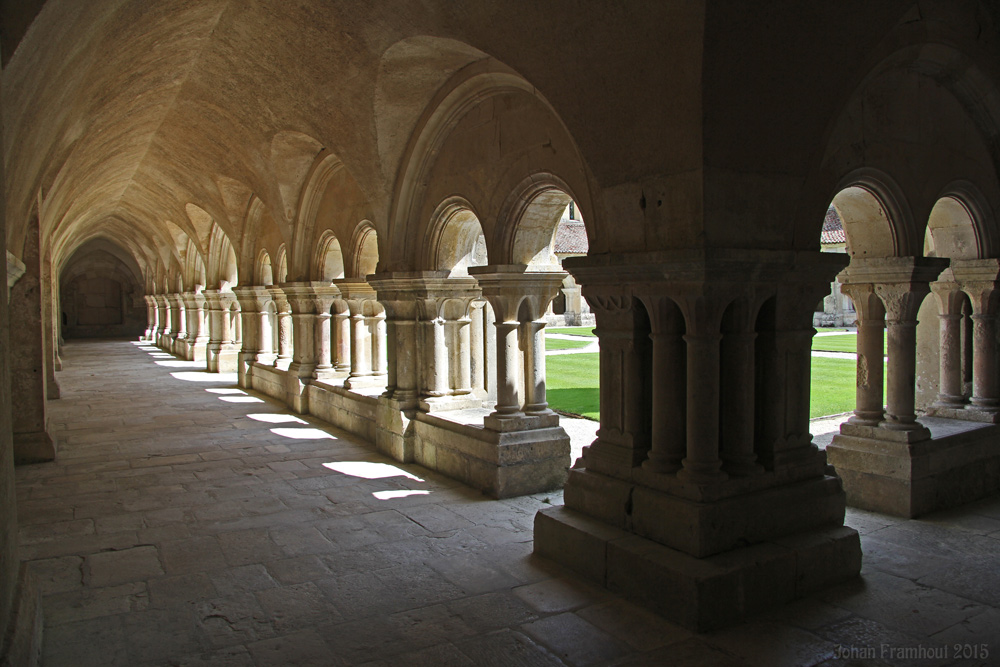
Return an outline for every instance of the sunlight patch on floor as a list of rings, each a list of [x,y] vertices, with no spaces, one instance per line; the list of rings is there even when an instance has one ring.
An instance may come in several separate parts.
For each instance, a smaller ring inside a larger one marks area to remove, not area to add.
[[[237,380],[237,373],[211,373],[206,370],[201,371],[175,372],[169,374],[176,379],[187,381],[197,382],[235,383]],[[186,363],[199,363],[197,362],[183,362]]]
[[[256,397],[246,395],[240,396],[230,396],[219,396],[219,400],[231,403],[264,403],[264,400]]]
[[[243,395],[247,395],[246,392],[241,389],[235,388],[208,388],[204,390],[209,393],[220,394],[228,394]]]
[[[431,491],[423,490],[393,490],[391,491],[385,491],[373,492],[373,496],[377,499],[384,500],[407,497],[417,495],[429,495]]]
[[[323,466],[330,469],[347,475],[369,479],[378,479],[402,476],[420,482],[424,480],[408,472],[390,464],[373,462],[355,461],[347,461],[345,462],[334,462],[324,463]]]
[[[334,436],[322,430],[313,428],[275,428],[269,430],[273,433],[280,436],[292,439],[308,439],[312,440],[321,439],[335,439]]]
[[[304,424],[309,423],[304,420],[293,415],[273,413],[252,413],[245,416],[255,420],[270,423],[291,423]]]

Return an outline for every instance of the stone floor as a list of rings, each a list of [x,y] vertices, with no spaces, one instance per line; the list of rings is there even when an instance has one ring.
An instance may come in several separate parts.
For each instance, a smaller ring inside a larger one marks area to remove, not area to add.
[[[496,502],[418,466],[393,464],[362,443],[320,423],[293,417],[278,404],[236,390],[232,376],[210,375],[150,347],[123,341],[69,343],[60,375],[63,399],[50,404],[60,449],[58,462],[17,469],[22,549],[44,592],[46,665],[102,665],[698,665],[997,664],[1000,659],[1000,498],[922,520],[907,521],[851,510],[847,522],[863,533],[864,577],[736,628],[696,636],[531,556],[534,511],[562,501],[558,492]]]

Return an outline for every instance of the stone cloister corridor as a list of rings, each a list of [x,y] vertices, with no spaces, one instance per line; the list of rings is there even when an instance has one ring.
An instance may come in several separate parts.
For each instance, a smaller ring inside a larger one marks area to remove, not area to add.
[[[884,643],[899,647],[995,644],[1000,623],[1000,500],[994,499],[915,521],[849,509],[846,523],[862,532],[864,577],[727,630],[697,635],[585,582],[560,567],[532,555],[532,524],[536,510],[563,501],[559,492],[497,501],[416,465],[399,464],[375,453],[372,447],[320,422],[300,419],[275,402],[238,390],[233,376],[218,375],[134,341],[75,341],[65,347],[61,400],[53,404],[53,420],[62,448],[59,461],[17,469],[22,552],[44,595],[44,664],[48,666],[263,665],[839,665],[842,648]],[[870,664],[957,664],[953,658],[914,663],[887,658]],[[341,467],[340,473],[323,464],[380,463],[381,469]],[[407,491],[424,493],[380,499],[377,494]]]

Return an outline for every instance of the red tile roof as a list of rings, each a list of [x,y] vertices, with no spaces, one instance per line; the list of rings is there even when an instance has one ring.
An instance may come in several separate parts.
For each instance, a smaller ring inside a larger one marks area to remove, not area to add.
[[[587,254],[589,247],[585,226],[583,222],[579,220],[573,220],[563,219],[559,224],[556,231],[555,240],[555,253],[560,254]]]
[[[821,244],[837,244],[846,242],[846,237],[841,220],[835,208],[831,206],[828,210],[825,218],[821,233]]]

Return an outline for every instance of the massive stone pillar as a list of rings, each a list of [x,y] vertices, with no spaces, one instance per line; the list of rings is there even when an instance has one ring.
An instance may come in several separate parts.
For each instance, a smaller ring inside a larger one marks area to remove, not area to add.
[[[232,288],[240,307],[241,328],[242,338],[237,359],[238,386],[245,388],[253,388],[253,364],[258,361],[265,362],[267,351],[270,347],[270,329],[264,330],[267,323],[267,307],[272,298],[266,288],[254,286],[247,287],[239,286]]]
[[[808,433],[809,350],[813,307],[847,258],[825,253],[757,251],[736,255],[723,250],[692,258],[691,253],[657,252],[570,258],[564,265],[581,285],[596,316],[601,352],[601,424],[597,439],[570,474],[565,489],[565,506],[542,511],[535,518],[535,550],[626,596],[634,598],[687,627],[704,630],[738,621],[768,605],[778,604],[857,575],[860,569],[860,544],[856,531],[843,526],[845,496]],[[735,382],[741,391],[725,388]]]
[[[239,347],[234,343],[234,325],[231,311],[236,301],[236,296],[230,289],[212,289],[203,291],[207,306],[209,323],[209,340],[206,347],[206,369],[211,372],[227,373],[238,372],[238,363]]]
[[[344,386],[352,390],[385,389],[387,382],[387,374],[383,357],[386,343],[380,337],[385,335],[385,325],[379,326],[378,320],[380,315],[384,320],[384,310],[377,300],[375,291],[366,281],[344,280],[335,280],[334,283],[341,296],[334,315],[335,341],[337,360],[336,368],[342,372],[345,367],[345,362],[349,362],[349,371]]]
[[[187,339],[185,306],[182,293],[172,293],[165,296],[168,302],[172,333],[170,337],[171,341],[169,351],[174,354],[183,357],[185,356]]]
[[[152,295],[143,295],[147,310],[147,327],[141,339],[144,341],[155,341],[158,326],[157,319],[157,308],[155,300]]]
[[[158,312],[158,320],[160,324],[156,341],[156,346],[169,351],[169,337],[172,332],[171,325],[171,319],[169,313],[169,304],[165,294],[156,294],[152,296],[156,300]]]
[[[18,551],[18,511],[16,505],[14,465],[17,449],[12,436],[12,390],[17,391],[17,385],[12,385],[11,370],[16,360],[17,349],[12,347],[9,304],[13,305],[14,288],[22,278],[29,280],[28,293],[33,289],[30,285],[34,278],[26,273],[28,266],[6,250],[6,232],[4,216],[0,213],[0,254],[6,255],[8,270],[7,279],[8,293],[0,296],[0,625],[5,635],[0,641],[0,665],[39,665],[41,658],[42,622],[41,597],[26,564],[20,562]],[[30,299],[30,294],[19,293],[18,300],[23,307]],[[38,230],[36,221],[32,234],[37,238]],[[15,331],[23,326],[23,321],[19,321]],[[0,178],[3,174],[3,168],[0,164]],[[0,193],[0,207],[4,202]]]
[[[196,285],[194,291],[183,294],[185,306],[186,330],[186,350],[185,359],[198,362],[206,362],[207,356],[207,347],[209,340],[209,330],[206,320],[206,299],[203,293],[203,286]]]
[[[55,460],[56,443],[47,424],[48,376],[46,367],[47,333],[44,323],[42,305],[43,294],[42,283],[43,279],[38,220],[34,217],[30,224],[22,258],[26,272],[13,286],[10,293],[10,313],[12,321],[18,323],[10,329],[11,393],[13,412],[13,456],[15,463],[29,463]]]
[[[293,344],[293,358],[288,367],[285,382],[285,401],[292,410],[301,414],[309,411],[308,393],[307,387],[316,376],[320,356],[317,351],[317,328],[322,336],[324,329],[323,322],[329,322],[329,314],[333,301],[338,295],[338,289],[324,282],[299,282],[297,283],[282,283],[280,287],[291,309]],[[320,370],[320,374],[329,371],[330,367]],[[329,340],[324,341],[319,342],[329,344]]]
[[[827,449],[828,457],[843,479],[849,502],[854,506],[909,517],[925,513],[938,505],[942,497],[935,469],[944,460],[932,457],[932,450],[944,448],[931,442],[931,431],[915,417],[916,338],[917,311],[930,290],[930,285],[948,265],[948,259],[903,257],[887,258],[854,258],[843,275],[844,289],[854,299],[859,318],[858,357],[859,376],[858,407],[853,418],[844,424]],[[874,397],[881,398],[882,338],[878,320],[884,311],[887,334],[886,411],[879,421],[881,406]]]

